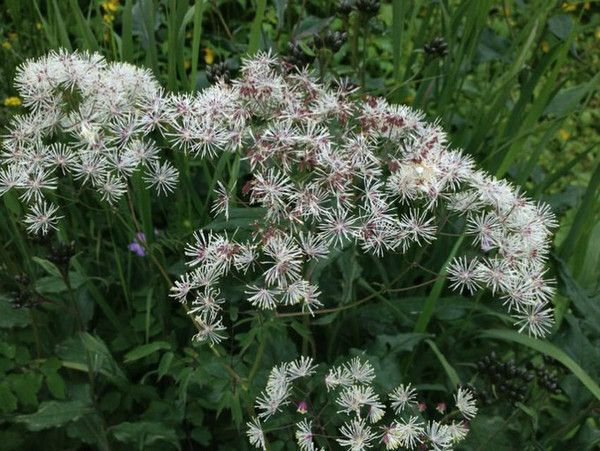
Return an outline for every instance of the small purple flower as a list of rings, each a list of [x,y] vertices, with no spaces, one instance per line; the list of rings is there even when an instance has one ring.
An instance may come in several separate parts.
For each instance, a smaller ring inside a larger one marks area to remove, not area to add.
[[[128,245],[128,249],[132,252],[141,257],[145,257],[145,252],[143,246],[146,240],[145,241],[145,236],[143,232],[138,232],[135,237],[133,241]]]

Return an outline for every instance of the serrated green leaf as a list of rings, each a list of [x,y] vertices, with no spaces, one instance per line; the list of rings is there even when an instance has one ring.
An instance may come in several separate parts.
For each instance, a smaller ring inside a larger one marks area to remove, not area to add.
[[[60,427],[72,421],[76,420],[87,413],[91,411],[91,407],[80,401],[48,401],[40,404],[38,411],[34,413],[25,415],[20,415],[16,417],[16,421],[23,424],[31,431],[38,431],[50,428]]]
[[[165,441],[180,449],[180,444],[174,429],[169,427],[163,423],[148,421],[142,421],[138,422],[124,422],[110,428],[110,431],[117,440],[122,442],[136,444],[138,449],[142,449],[154,443],[161,441]]]
[[[36,407],[38,404],[37,395],[42,385],[43,377],[41,374],[29,372],[18,374],[12,374],[7,377],[7,379],[13,392],[18,398],[20,403],[25,406],[31,406]]]

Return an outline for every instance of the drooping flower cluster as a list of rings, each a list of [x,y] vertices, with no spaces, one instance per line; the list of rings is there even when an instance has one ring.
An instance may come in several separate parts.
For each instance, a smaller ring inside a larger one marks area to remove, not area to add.
[[[463,420],[441,421],[427,420],[417,406],[417,391],[409,385],[401,385],[393,390],[385,397],[381,397],[374,388],[375,372],[370,363],[357,357],[341,365],[331,367],[325,376],[319,376],[311,358],[302,357],[295,361],[278,365],[272,369],[265,389],[256,400],[257,417],[247,423],[247,433],[250,443],[256,447],[264,449],[270,425],[275,426],[274,431],[289,430],[279,419],[295,421],[294,437],[299,449],[303,451],[313,451],[317,449],[328,449],[328,440],[333,440],[344,449],[359,451],[377,447],[393,450],[400,448],[415,449],[422,444],[433,450],[450,450],[468,434],[467,421],[476,416],[477,410],[472,391],[460,387],[455,395],[457,411],[447,417],[463,416]],[[324,384],[328,397],[324,400],[318,391]]]
[[[386,252],[405,252],[412,246],[432,242],[449,212],[466,218],[466,232],[477,256],[457,258],[447,269],[452,288],[471,293],[483,287],[500,296],[522,329],[539,337],[548,332],[553,320],[549,303],[555,290],[544,277],[550,231],[556,221],[547,206],[530,201],[509,184],[476,169],[470,157],[448,147],[445,134],[436,123],[425,122],[421,113],[375,98],[357,99],[352,88],[343,81],[332,87],[319,83],[310,73],[287,71],[281,61],[265,53],[243,62],[240,78],[229,85],[223,81],[196,94],[165,94],[149,72],[124,63],[108,63],[97,54],[60,52],[26,62],[18,71],[15,84],[29,112],[13,119],[3,140],[0,161],[0,195],[14,189],[31,208],[24,221],[31,232],[44,233],[56,226],[58,207],[51,202],[61,174],[94,187],[104,201],[115,202],[128,191],[128,179],[139,170],[148,186],[164,194],[174,189],[179,172],[161,153],[155,138],[192,158],[221,158],[229,153],[242,160],[252,179],[240,188],[242,200],[235,191],[238,169],[217,183],[213,212],[229,218],[230,206],[246,202],[264,218],[250,236],[198,231],[185,250],[190,270],[173,286],[172,297],[191,306],[189,310],[200,329],[196,339],[215,343],[223,338],[221,289],[228,276],[246,277],[246,299],[259,310],[294,305],[311,314],[322,305],[319,287],[310,275],[316,262],[351,244],[379,256]]]
[[[319,287],[310,275],[316,260],[325,258],[335,250],[355,244],[379,257],[385,252],[406,252],[411,245],[423,245],[435,239],[438,228],[448,213],[465,216],[467,225],[465,232],[479,257],[460,257],[447,268],[452,287],[470,292],[486,287],[503,298],[521,326],[533,335],[544,335],[552,323],[552,312],[547,306],[554,290],[543,277],[553,216],[548,208],[527,199],[509,184],[476,169],[470,157],[447,147],[446,136],[437,124],[425,122],[421,114],[404,106],[392,105],[381,99],[356,100],[352,89],[342,82],[332,88],[319,83],[307,72],[286,72],[276,58],[263,54],[242,63],[241,78],[230,85],[222,83],[194,96],[175,96],[169,101],[183,112],[167,133],[173,145],[195,155],[209,157],[235,151],[248,164],[252,179],[241,188],[241,200],[225,183],[218,184],[213,212],[228,217],[230,205],[246,202],[262,213],[263,218],[249,237],[199,230],[186,250],[190,270],[173,286],[172,297],[189,305],[200,330],[195,339],[215,343],[222,339],[225,328],[221,321],[219,291],[228,276],[246,277],[246,299],[257,309],[275,309],[281,306],[299,306],[309,314],[321,306]]]
[[[150,135],[161,128],[166,116],[176,114],[170,111],[161,88],[150,72],[126,63],[108,63],[98,54],[58,51],[25,63],[19,68],[14,82],[28,112],[13,118],[3,138],[0,159],[0,196],[12,189],[16,190],[21,200],[30,206],[30,212],[25,219],[29,232],[45,234],[51,228],[56,228],[58,207],[51,202],[53,192],[59,185],[59,178],[69,176],[80,184],[93,186],[103,201],[113,203],[126,193],[128,178],[139,168],[143,171],[145,182],[159,192],[165,193],[174,189],[178,175],[177,171],[166,159],[161,161],[159,149]]]

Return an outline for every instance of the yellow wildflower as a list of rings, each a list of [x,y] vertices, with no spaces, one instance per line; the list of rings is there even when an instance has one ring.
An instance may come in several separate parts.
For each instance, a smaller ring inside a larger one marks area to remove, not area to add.
[[[572,2],[565,2],[561,5],[562,7],[562,9],[566,12],[571,12],[576,10],[578,5]]]
[[[566,142],[570,137],[571,136],[569,131],[563,128],[561,128],[558,132],[558,136],[560,140]]]
[[[42,30],[43,28],[43,26],[41,22],[36,22],[35,26],[38,31]]]
[[[540,46],[543,53],[548,53],[550,49],[550,46],[548,42],[546,41],[542,41],[541,46]]]
[[[107,24],[111,24],[114,20],[114,15],[110,14],[104,14],[103,17],[103,21]]]
[[[191,61],[189,59],[185,59],[183,63],[184,68],[186,71],[190,69],[191,65]]]
[[[12,96],[4,99],[4,106],[9,107],[16,107],[21,106],[22,102],[20,98],[16,96]]]
[[[116,12],[119,6],[119,1],[117,0],[108,0],[103,2],[101,6],[107,13]]]
[[[18,36],[17,33],[13,32],[9,32],[8,35],[9,40],[13,42],[16,41]]]
[[[213,51],[213,50],[208,47],[206,47],[202,50],[204,50],[204,60],[207,65],[209,65],[213,64],[215,55]]]
[[[3,41],[2,43],[2,47],[5,49],[11,49],[12,47],[11,43],[8,41]]]

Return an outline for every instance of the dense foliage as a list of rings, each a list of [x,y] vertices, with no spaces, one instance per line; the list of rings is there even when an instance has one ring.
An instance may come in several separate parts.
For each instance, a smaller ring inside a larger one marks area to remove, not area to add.
[[[3,449],[253,449],[420,449],[595,449],[600,443],[600,169],[597,137],[600,10],[595,2],[456,0],[255,1],[199,0],[7,0],[0,5],[3,96],[0,166],[0,441]]]

